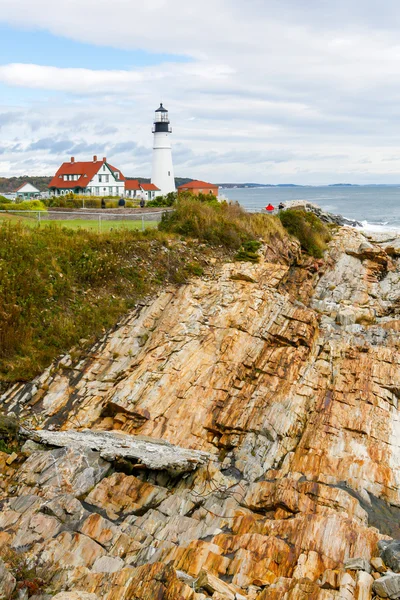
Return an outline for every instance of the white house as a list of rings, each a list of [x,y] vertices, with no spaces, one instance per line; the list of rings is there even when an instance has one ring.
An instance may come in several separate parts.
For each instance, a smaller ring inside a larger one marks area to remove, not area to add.
[[[36,187],[29,183],[23,183],[16,191],[16,197],[24,200],[28,199],[37,198],[40,196],[40,191]]]
[[[139,184],[138,180],[134,180],[126,179],[120,169],[118,169],[110,164],[105,157],[100,161],[97,156],[93,156],[93,161],[83,162],[76,162],[73,156],[69,162],[63,163],[48,186],[51,193],[57,196],[70,193],[94,196],[112,196],[136,198],[141,198],[149,200],[154,198],[159,189],[153,184]]]

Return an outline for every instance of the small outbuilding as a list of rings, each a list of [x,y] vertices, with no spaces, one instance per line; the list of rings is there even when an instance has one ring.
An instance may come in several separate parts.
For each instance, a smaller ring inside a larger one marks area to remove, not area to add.
[[[27,200],[40,197],[40,191],[36,187],[29,183],[24,183],[16,190],[16,194],[17,198],[19,198],[23,200]]]
[[[189,182],[178,187],[178,194],[184,192],[188,191],[197,196],[200,194],[210,194],[218,196],[219,186],[217,185],[198,180],[193,181]]]

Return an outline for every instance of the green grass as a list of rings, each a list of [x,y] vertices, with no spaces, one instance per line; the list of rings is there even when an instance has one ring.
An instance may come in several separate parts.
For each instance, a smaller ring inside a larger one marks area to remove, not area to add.
[[[21,216],[13,214],[9,215],[4,214],[0,214],[0,222],[5,221],[21,222],[30,227],[43,227],[47,226],[66,227],[72,229],[83,229],[97,231],[110,231],[122,228],[130,230],[141,230],[143,225],[141,220],[118,219],[113,221],[102,218],[100,226],[98,220],[80,219],[48,220],[42,217],[39,225],[36,214],[34,218],[30,217]],[[159,222],[153,221],[144,221],[144,228],[156,228]]]
[[[55,226],[33,227],[5,219],[0,227],[0,383],[30,379],[43,370],[58,355],[69,350],[84,337],[90,343],[117,322],[118,318],[134,306],[138,299],[169,283],[183,283],[191,273],[187,266],[199,252],[195,244],[183,245],[152,228],[143,232],[121,228],[100,234],[94,231]]]

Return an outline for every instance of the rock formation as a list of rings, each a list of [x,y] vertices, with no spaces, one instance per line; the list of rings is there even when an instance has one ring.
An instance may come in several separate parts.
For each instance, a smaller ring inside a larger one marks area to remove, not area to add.
[[[22,421],[21,438],[28,438],[20,453],[0,455],[0,546],[25,557],[29,564],[46,571],[50,586],[60,600],[202,599],[295,600],[368,600],[374,595],[395,598],[400,592],[396,548],[387,543],[400,537],[400,422],[397,404],[400,396],[400,240],[387,236],[368,240],[362,232],[344,227],[336,232],[323,262],[301,256],[295,241],[264,248],[259,264],[229,262],[186,285],[168,288],[158,297],[133,311],[76,366],[66,355],[30,384],[16,386],[2,396],[3,407]],[[3,586],[16,587],[9,558],[0,563],[0,599]]]

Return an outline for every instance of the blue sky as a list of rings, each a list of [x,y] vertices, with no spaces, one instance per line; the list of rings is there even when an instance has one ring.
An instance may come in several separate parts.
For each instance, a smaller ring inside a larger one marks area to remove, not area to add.
[[[175,174],[217,181],[250,181],[270,183],[400,182],[400,46],[399,41],[400,9],[395,0],[383,0],[379,6],[372,0],[338,0],[334,3],[310,0],[204,0],[200,3],[189,3],[185,0],[114,1],[112,5],[106,0],[62,0],[57,4],[49,0],[2,0],[0,23],[0,175],[50,174],[74,151],[80,160],[105,154],[128,175],[150,175],[152,142],[151,127],[154,110],[162,100],[170,111]]]
[[[164,62],[174,62],[187,61],[188,57],[161,53],[152,53],[138,48],[134,49],[125,49],[104,45],[96,45],[73,40],[55,35],[43,30],[12,27],[3,23],[0,27],[0,64],[27,62],[28,59],[32,63],[45,66],[50,64],[54,66],[78,68],[99,69],[124,69],[162,64]]]

